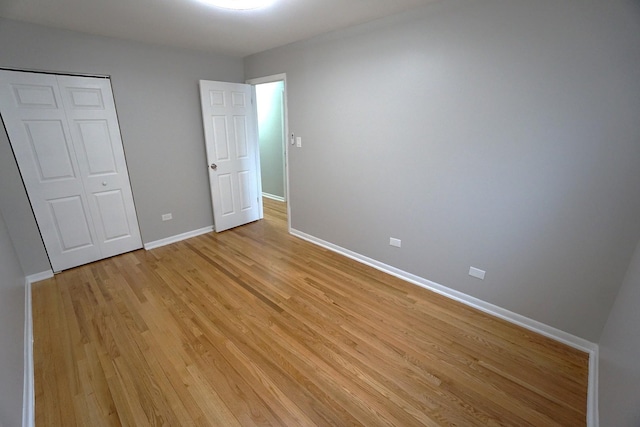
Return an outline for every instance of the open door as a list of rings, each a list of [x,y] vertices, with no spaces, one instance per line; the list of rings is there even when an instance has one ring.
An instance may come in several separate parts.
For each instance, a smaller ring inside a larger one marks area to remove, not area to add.
[[[200,80],[200,90],[207,158],[215,226],[215,230],[219,232],[260,219],[262,214],[259,161],[257,130],[257,117],[253,94],[254,90],[251,85]]]

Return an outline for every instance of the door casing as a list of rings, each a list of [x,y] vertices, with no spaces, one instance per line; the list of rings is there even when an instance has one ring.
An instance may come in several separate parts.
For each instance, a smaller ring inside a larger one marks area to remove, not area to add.
[[[255,85],[280,81],[284,82],[284,109],[283,113],[284,117],[285,139],[284,143],[285,159],[285,191],[287,203],[287,227],[290,234],[291,232],[291,196],[289,182],[289,156],[290,146],[288,142],[289,140],[288,136],[290,135],[288,116],[288,99],[287,92],[288,90],[286,72],[272,75],[246,80],[247,84]]]

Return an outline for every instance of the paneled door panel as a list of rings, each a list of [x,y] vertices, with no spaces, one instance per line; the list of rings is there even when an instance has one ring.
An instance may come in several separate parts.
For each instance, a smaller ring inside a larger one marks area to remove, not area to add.
[[[238,171],[239,190],[238,188],[240,203],[239,207],[242,212],[252,209],[254,204],[252,198],[252,193],[246,190],[251,188],[251,184],[250,182],[253,177],[250,171]]]
[[[131,234],[131,227],[128,219],[126,202],[123,193],[120,189],[94,193],[95,201],[97,205],[97,210],[100,214],[99,221],[105,237],[104,241],[109,243],[119,239],[128,238]]]
[[[117,157],[122,148],[109,80],[103,79],[0,70],[0,109],[20,171],[54,271],[59,271],[141,247],[141,241],[123,154]],[[118,196],[96,200],[95,193],[116,192]],[[90,110],[92,114],[83,116],[75,113],[73,109]],[[117,241],[117,251],[113,251],[111,241]]]
[[[55,75],[24,73],[0,70],[0,109],[23,180],[48,254],[55,271],[90,262],[100,257],[100,251],[83,185],[74,145],[72,141],[57,80]]]
[[[34,165],[38,172],[41,183],[69,179],[73,180],[77,178],[71,157],[71,153],[68,146],[69,142],[64,128],[66,124],[61,120],[24,120],[23,125],[30,148]]]
[[[261,217],[260,182],[256,114],[252,99],[252,89],[250,85],[200,80],[200,87],[204,129],[215,225],[215,230],[218,232],[254,221]]]
[[[57,109],[58,107],[57,99],[59,99],[54,92],[55,81],[51,78],[52,82],[43,82],[45,83],[40,85],[34,84],[24,84],[15,83],[11,85],[16,105],[21,108],[30,109],[44,108],[47,109]]]
[[[58,81],[69,124],[71,136],[75,144],[87,196],[96,231],[104,258],[137,249],[142,246],[124,152],[110,82],[106,79],[93,79],[68,76],[58,76]]]
[[[53,224],[63,253],[80,250],[89,247],[94,246],[94,240],[91,233],[87,215],[85,211],[84,204],[80,195],[77,195],[47,200],[49,205]]]
[[[109,131],[107,120],[80,120],[75,122],[77,134],[82,148],[80,151],[83,156],[87,164],[87,169],[88,176],[102,176],[106,174],[117,174],[116,161],[113,151]]]

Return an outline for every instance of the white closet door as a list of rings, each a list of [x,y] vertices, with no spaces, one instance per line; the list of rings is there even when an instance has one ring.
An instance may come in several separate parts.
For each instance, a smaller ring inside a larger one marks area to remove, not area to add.
[[[142,244],[135,212],[110,85],[107,79],[61,76],[0,70],[0,109],[37,222],[54,271],[59,271],[139,248]]]
[[[85,78],[58,76],[58,81],[67,116],[71,135],[78,159],[78,163],[95,229],[103,257],[108,257],[136,249],[141,248],[141,241],[129,178],[110,83],[107,79]]]

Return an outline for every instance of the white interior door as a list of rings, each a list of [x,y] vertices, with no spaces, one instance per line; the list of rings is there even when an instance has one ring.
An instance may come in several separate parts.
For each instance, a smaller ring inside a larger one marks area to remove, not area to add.
[[[142,243],[130,186],[110,82],[102,78],[74,77],[0,70],[0,110],[53,270],[59,271],[142,247]]]
[[[200,88],[204,129],[215,225],[215,230],[219,232],[257,220],[262,217],[262,210],[259,165],[256,108],[253,99],[253,89],[251,85],[200,80]]]

